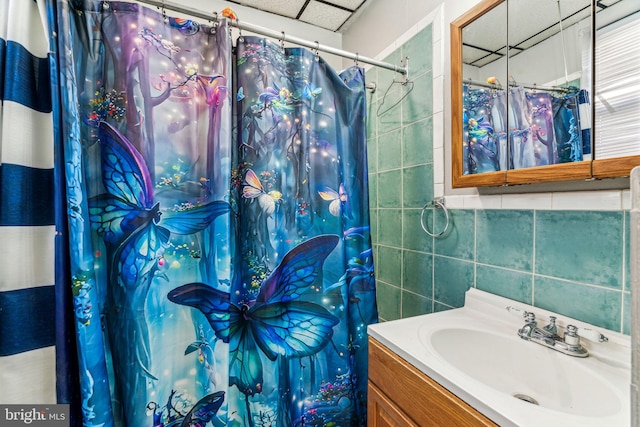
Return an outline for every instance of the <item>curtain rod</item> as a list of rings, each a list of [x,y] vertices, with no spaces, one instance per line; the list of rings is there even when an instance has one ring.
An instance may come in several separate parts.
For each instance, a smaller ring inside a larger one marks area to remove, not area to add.
[[[282,42],[287,42],[312,49],[313,50],[326,52],[338,56],[354,60],[356,63],[361,62],[394,71],[403,75],[406,79],[408,75],[408,66],[403,67],[388,63],[347,51],[320,44],[316,40],[314,42],[293,36],[287,35],[284,31],[280,32],[238,20],[228,20],[230,26],[272,38],[276,39]],[[180,13],[196,17],[210,21],[214,21],[227,18],[219,18],[217,13],[208,14],[199,10],[179,5],[171,2],[159,0],[135,0],[140,3],[154,6],[163,9],[168,9]]]
[[[509,87],[517,87],[519,86],[528,89],[534,90],[538,90],[550,92],[569,92],[572,90],[570,88],[554,86],[552,87],[538,86],[534,84],[518,84],[520,83],[509,81]],[[499,90],[503,89],[501,85],[499,84],[483,83],[485,82],[474,81],[470,79],[464,79],[463,84]]]

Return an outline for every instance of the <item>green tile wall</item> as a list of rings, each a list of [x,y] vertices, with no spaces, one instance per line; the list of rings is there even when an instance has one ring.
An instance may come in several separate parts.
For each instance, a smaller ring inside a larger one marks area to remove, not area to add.
[[[422,205],[433,199],[433,118],[431,51],[432,27],[428,26],[387,57],[385,61],[399,64],[402,58],[409,56],[412,85],[393,83],[402,79],[390,71],[374,68],[367,71],[367,81],[376,81],[377,91],[368,95],[369,117],[367,127],[371,217],[379,311],[382,320],[391,320],[462,307],[466,290],[472,287],[579,319],[601,327],[630,334],[629,252],[629,216],[627,211],[575,211],[450,209],[450,225],[444,236],[432,238],[422,231],[420,223]],[[434,230],[440,230],[445,221],[441,211],[428,211],[422,220]]]
[[[410,56],[411,83],[403,85],[401,75],[378,67],[367,71],[367,81],[374,81],[377,85],[377,92],[368,95],[368,121],[367,126],[371,216],[372,226],[380,318],[387,320],[433,312],[433,240],[420,230],[420,213],[425,201],[433,199],[433,95],[431,62],[432,54],[432,28],[428,26],[400,48],[391,53],[384,61],[398,65],[404,57]]]

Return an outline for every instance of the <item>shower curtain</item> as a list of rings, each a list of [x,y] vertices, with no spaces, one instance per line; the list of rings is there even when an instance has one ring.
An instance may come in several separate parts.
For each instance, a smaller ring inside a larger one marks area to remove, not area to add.
[[[44,2],[16,0],[5,0],[0,3],[0,240],[0,363],[0,404],[42,404],[69,403],[73,396],[72,384],[74,375],[73,357],[68,357],[69,344],[73,344],[72,317],[69,304],[71,290],[65,286],[53,286],[63,270],[56,266],[53,249],[62,241],[56,234],[55,217],[61,211],[55,202],[54,151],[51,80],[49,69],[49,49]]]
[[[167,300],[167,293],[180,285],[196,281],[218,288],[231,278],[229,204],[231,107],[227,97],[231,54],[227,26],[209,26],[178,18],[167,18],[158,12],[130,3],[91,1],[58,1],[52,28],[58,39],[57,55],[61,89],[61,117],[68,206],[71,276],[76,324],[84,425],[160,426],[196,417],[206,408],[209,417],[216,415],[224,400],[224,369],[227,356],[215,342],[207,320]]]
[[[67,193],[71,272],[84,426],[143,426],[198,425],[231,426],[364,425],[366,409],[366,325],[377,320],[368,213],[363,70],[354,68],[339,76],[311,53],[300,49],[283,51],[272,43],[247,37],[237,43],[237,89],[232,89],[232,43],[226,22],[198,23],[129,3],[86,0],[50,1],[51,31],[57,35],[57,66],[61,86],[60,123]],[[231,118],[234,106],[238,117],[235,126]]]
[[[238,227],[237,268],[230,302],[240,308],[247,321],[239,319],[237,328],[242,328],[230,342],[230,401],[241,425],[318,426],[330,425],[365,426],[367,362],[366,326],[377,321],[369,221],[365,123],[366,101],[363,69],[352,67],[338,75],[319,57],[304,49],[289,48],[255,37],[240,37],[237,43],[236,80],[237,154],[232,183],[237,191]]]

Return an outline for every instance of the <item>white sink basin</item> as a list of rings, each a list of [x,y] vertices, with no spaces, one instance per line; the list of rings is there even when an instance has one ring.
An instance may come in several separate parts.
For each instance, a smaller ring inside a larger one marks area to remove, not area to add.
[[[584,359],[578,359],[521,339],[517,335],[507,336],[471,329],[456,328],[437,330],[430,334],[430,344],[445,361],[474,379],[495,389],[531,404],[535,404],[551,410],[584,416],[601,417],[617,413],[621,408],[619,397],[608,381],[599,374],[585,366]]]
[[[606,343],[593,343],[583,339],[583,344],[589,351],[589,357],[583,358],[572,357],[533,342],[523,340],[517,334],[517,330],[524,325],[524,320],[509,313],[505,308],[511,306],[534,313],[542,326],[549,315],[556,315],[561,329],[570,323],[582,328],[588,328],[593,326],[546,311],[474,289],[467,291],[464,307],[458,309],[368,326],[369,335],[399,355],[502,427],[508,426],[531,427],[545,426],[580,427],[625,427],[630,425],[630,337],[611,331],[602,331],[610,340]]]

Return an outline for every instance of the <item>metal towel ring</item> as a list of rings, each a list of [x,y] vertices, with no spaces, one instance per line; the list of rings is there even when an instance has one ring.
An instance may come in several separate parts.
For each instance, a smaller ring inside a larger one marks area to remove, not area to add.
[[[425,233],[432,237],[438,237],[443,235],[447,230],[449,226],[450,220],[448,211],[444,203],[444,197],[439,199],[435,199],[425,204],[422,209],[420,219],[420,223],[422,228]],[[431,233],[425,225],[424,222],[424,215],[427,208],[431,207],[441,208],[445,215],[446,221],[443,230],[438,233]]]

